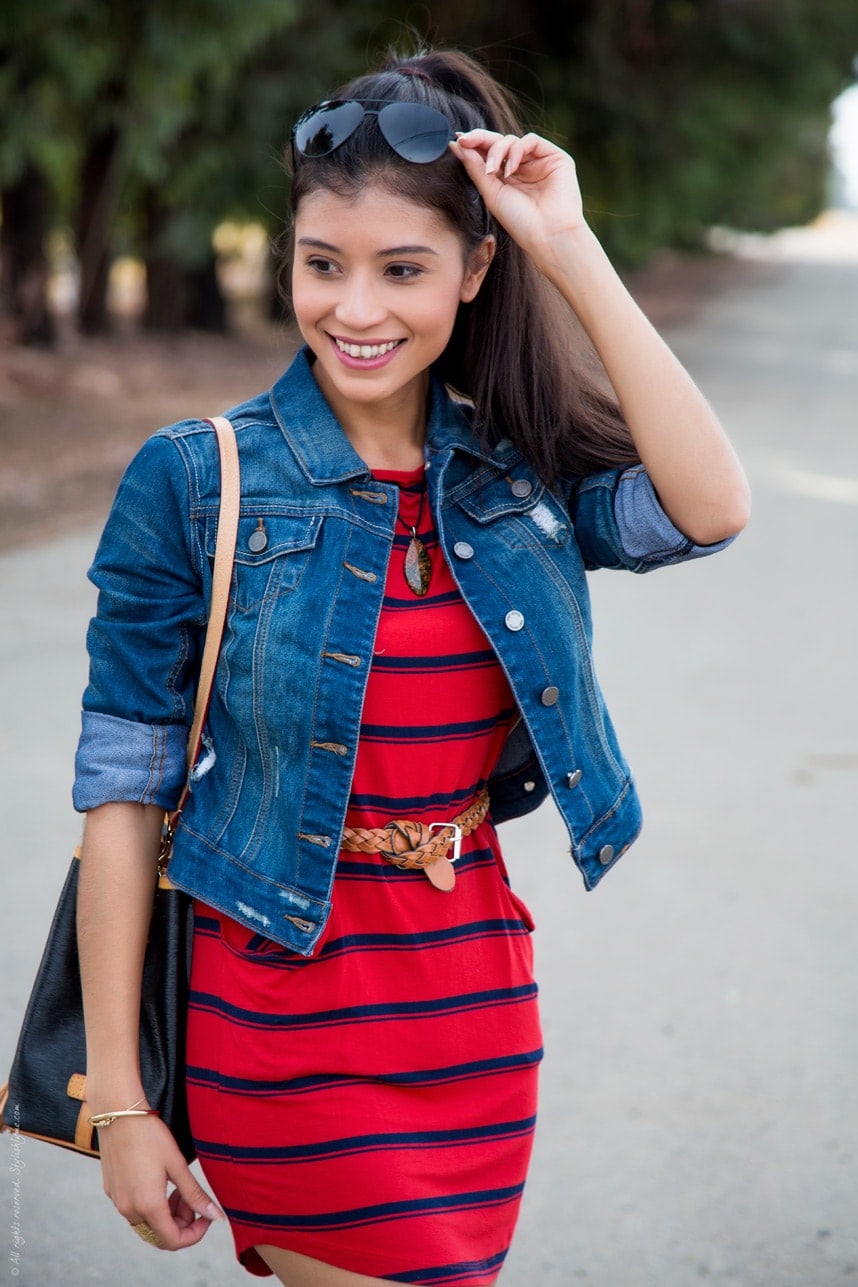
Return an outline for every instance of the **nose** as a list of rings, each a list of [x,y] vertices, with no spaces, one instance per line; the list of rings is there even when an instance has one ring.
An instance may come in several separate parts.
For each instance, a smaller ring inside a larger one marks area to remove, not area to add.
[[[363,274],[354,274],[343,282],[334,312],[338,322],[344,327],[353,332],[368,330],[379,325],[387,317],[387,310],[373,281]]]

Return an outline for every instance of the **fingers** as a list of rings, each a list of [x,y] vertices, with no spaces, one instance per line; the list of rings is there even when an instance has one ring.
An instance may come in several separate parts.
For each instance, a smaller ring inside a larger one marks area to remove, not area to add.
[[[197,1181],[189,1167],[185,1165],[182,1172],[171,1176],[176,1187],[170,1199],[171,1208],[178,1223],[180,1213],[189,1224],[196,1216],[209,1223],[226,1218],[224,1213]]]
[[[177,1250],[194,1245],[202,1239],[212,1222],[225,1219],[224,1213],[200,1185],[188,1167],[184,1165],[175,1169],[169,1176],[176,1186],[168,1199],[164,1198],[140,1212],[141,1219],[150,1226],[158,1238],[160,1247],[166,1250]]]
[[[496,175],[499,180],[508,181],[529,161],[538,160],[559,152],[559,148],[532,132],[522,136],[500,134],[487,130],[479,129],[459,134],[451,146],[470,170],[469,160],[475,153],[483,159],[483,170],[486,176]]]
[[[134,1149],[118,1135],[101,1151],[106,1190],[119,1212],[142,1239],[161,1249],[174,1251],[198,1243],[214,1220],[225,1219],[224,1213],[199,1183],[164,1125],[153,1118],[150,1131],[139,1131]],[[170,1180],[176,1186],[168,1198],[165,1192]]]
[[[202,1239],[214,1219],[224,1219],[223,1215],[211,1200],[207,1200],[202,1211],[185,1200],[177,1189],[169,1197],[150,1202],[140,1198],[136,1204],[136,1211],[131,1214],[123,1212],[134,1231],[146,1241],[162,1250],[176,1251],[196,1244]]]

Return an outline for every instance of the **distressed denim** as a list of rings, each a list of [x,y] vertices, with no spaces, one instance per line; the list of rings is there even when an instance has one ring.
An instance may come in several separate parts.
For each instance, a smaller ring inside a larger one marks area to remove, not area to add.
[[[397,511],[398,487],[376,481],[352,447],[317,386],[304,349],[270,391],[231,410],[241,460],[242,500],[231,595],[202,753],[174,845],[170,874],[174,883],[273,940],[310,955],[327,919]],[[572,855],[589,890],[639,835],[641,806],[594,673],[586,571],[601,567],[646,571],[723,548],[695,546],[667,518],[643,467],[599,472],[551,492],[509,441],[482,446],[472,433],[467,409],[433,382],[426,443],[428,495],[440,544],[457,584],[505,670],[520,712],[490,784],[491,815],[496,824],[534,809],[550,793],[566,822]],[[99,591],[97,614],[89,627],[90,679],[85,695],[73,798],[78,811],[121,799],[174,807],[185,778],[185,754],[209,596],[217,527],[219,465],[215,434],[206,422],[186,421],[159,431],[145,443],[123,476],[89,575]]]

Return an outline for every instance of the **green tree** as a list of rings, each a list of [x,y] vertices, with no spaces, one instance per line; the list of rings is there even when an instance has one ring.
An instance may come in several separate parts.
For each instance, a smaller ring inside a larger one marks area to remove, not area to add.
[[[813,217],[825,198],[829,105],[850,79],[858,42],[858,6],[838,0],[570,0],[559,8],[554,0],[435,0],[428,12],[391,0],[186,0],[6,0],[0,12],[0,202],[0,302],[17,316],[25,337],[49,338],[44,235],[60,222],[73,229],[79,267],[79,327],[88,332],[107,328],[106,283],[115,248],[138,252],[148,265],[150,326],[217,324],[222,316],[212,251],[212,231],[222,218],[260,219],[273,234],[281,225],[288,194],[280,157],[290,119],[302,108],[365,65],[368,56],[409,35],[408,20],[421,21],[427,42],[458,45],[475,52],[529,104],[530,124],[575,154],[590,218],[617,263],[640,264],[659,246],[699,246],[713,223],[764,230]]]
[[[297,0],[138,0],[129,0],[118,6],[107,0],[7,0],[0,29],[0,105],[7,125],[5,146],[0,151],[0,181],[5,186],[18,181],[30,163],[66,196],[65,209],[74,230],[80,275],[78,323],[83,331],[98,332],[108,324],[105,296],[112,237],[127,212],[123,201],[129,189],[157,191],[169,179],[164,160],[179,150],[182,137],[194,141],[213,103],[231,98],[232,88],[246,72],[251,55],[272,33],[288,28],[297,15]]]
[[[561,6],[550,0],[473,0],[467,8],[453,0],[434,0],[426,38],[475,50],[530,104],[532,126],[574,152],[591,221],[616,261],[629,265],[643,262],[658,246],[698,247],[714,223],[762,231],[812,218],[823,207],[829,164],[827,145],[831,102],[854,77],[853,61],[858,52],[858,5],[838,0],[569,0]],[[384,37],[396,37],[402,6],[379,0]]]
[[[45,342],[54,334],[47,302],[48,266],[45,249],[45,240],[58,211],[58,196],[74,163],[74,146],[66,131],[58,128],[63,112],[62,68],[50,37],[41,40],[43,32],[51,32],[55,24],[64,20],[67,5],[61,0],[43,0],[38,17],[23,0],[7,0],[0,12],[0,111],[4,123],[0,138],[0,201],[3,215],[0,231],[0,309],[13,317],[24,341]]]

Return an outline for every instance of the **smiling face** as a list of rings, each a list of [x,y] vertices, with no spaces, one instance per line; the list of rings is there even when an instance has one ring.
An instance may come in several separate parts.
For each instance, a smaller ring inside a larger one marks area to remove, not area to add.
[[[434,210],[394,194],[384,185],[370,183],[355,197],[345,197],[320,188],[304,195],[295,217],[295,252],[292,277],[292,301],[298,328],[317,359],[313,369],[320,388],[348,434],[351,421],[373,411],[386,419],[399,416],[406,425],[423,416],[429,368],[448,344],[460,303],[474,299],[491,260],[494,243],[489,238],[468,257],[461,238]]]

